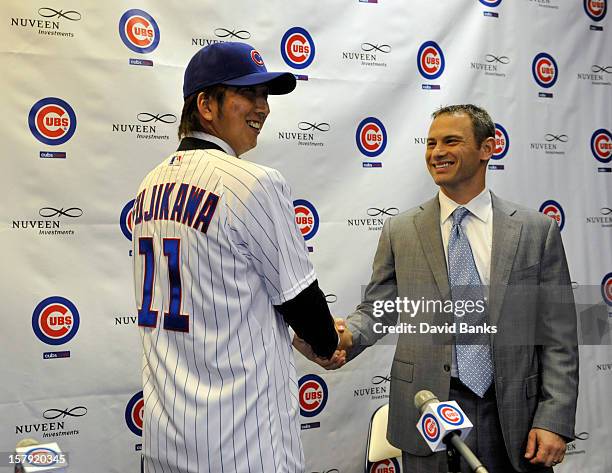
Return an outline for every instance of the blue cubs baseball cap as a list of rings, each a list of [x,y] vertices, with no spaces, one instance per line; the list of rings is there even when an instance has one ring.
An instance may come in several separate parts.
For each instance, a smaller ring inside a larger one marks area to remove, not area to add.
[[[296,78],[291,72],[268,72],[260,54],[256,49],[246,43],[234,42],[226,42],[224,43],[216,43],[203,47],[192,58],[185,69],[183,88],[184,99],[206,87],[219,84],[239,87],[266,84],[269,88],[269,94],[280,95],[289,93],[296,88]]]

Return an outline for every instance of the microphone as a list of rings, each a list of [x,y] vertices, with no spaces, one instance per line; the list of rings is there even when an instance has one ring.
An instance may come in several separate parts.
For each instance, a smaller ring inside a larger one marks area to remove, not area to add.
[[[467,462],[473,472],[480,473],[488,473],[488,471],[463,441],[471,431],[473,425],[455,401],[440,402],[432,392],[425,390],[421,390],[415,396],[414,400],[415,406],[420,412],[421,416],[416,426],[430,448],[434,452],[445,451],[449,443],[453,446]]]
[[[15,454],[12,455],[11,462],[15,465],[14,469],[15,473],[66,473],[68,464],[66,454],[62,453],[56,442],[42,444],[37,440],[29,438],[20,440],[16,445]]]

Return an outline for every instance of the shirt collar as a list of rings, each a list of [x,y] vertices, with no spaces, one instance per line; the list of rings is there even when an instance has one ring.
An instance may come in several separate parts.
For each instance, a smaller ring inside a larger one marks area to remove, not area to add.
[[[492,208],[491,195],[489,190],[486,187],[482,192],[467,203],[462,205],[457,203],[447,196],[440,190],[438,195],[440,206],[440,221],[442,225],[452,214],[457,207],[462,206],[466,208],[475,216],[480,220],[486,223],[491,216]]]
[[[237,157],[237,155],[230,145],[223,140],[213,135],[200,131],[193,131],[186,135],[186,136],[208,141],[216,144],[222,148],[224,152],[232,156]]]

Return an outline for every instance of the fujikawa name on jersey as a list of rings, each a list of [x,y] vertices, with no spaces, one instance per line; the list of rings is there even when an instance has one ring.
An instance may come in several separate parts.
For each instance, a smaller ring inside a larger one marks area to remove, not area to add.
[[[134,206],[135,224],[140,224],[143,220],[147,222],[151,220],[168,220],[185,224],[205,234],[217,207],[219,196],[213,193],[189,184],[182,183],[174,193],[176,182],[170,182],[154,185],[150,190],[146,188],[141,191],[135,201]],[[143,210],[145,200],[149,201],[147,210]]]

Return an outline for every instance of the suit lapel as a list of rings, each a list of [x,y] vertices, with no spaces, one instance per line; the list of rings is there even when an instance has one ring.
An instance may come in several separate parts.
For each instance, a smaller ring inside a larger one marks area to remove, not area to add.
[[[436,196],[421,207],[423,211],[415,215],[414,220],[418,236],[427,261],[432,272],[440,293],[443,299],[450,299],[450,293],[446,263],[440,225],[440,210],[438,197]]]
[[[517,250],[522,227],[522,223],[513,217],[516,210],[491,192],[492,201],[493,221],[492,250],[491,255],[489,319],[490,325],[497,325],[500,315],[510,274]]]

